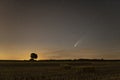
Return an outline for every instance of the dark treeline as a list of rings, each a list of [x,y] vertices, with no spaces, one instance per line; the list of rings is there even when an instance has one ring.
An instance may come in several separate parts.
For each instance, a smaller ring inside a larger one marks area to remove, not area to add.
[[[59,59],[61,60],[57,59],[50,59],[46,60],[36,60],[33,62],[52,62],[50,61],[55,62],[53,61],[57,62],[55,61],[60,62],[63,61],[61,62],[66,61],[74,61],[72,62],[77,61],[120,61],[119,59]],[[32,62],[29,60],[0,60],[0,62]]]

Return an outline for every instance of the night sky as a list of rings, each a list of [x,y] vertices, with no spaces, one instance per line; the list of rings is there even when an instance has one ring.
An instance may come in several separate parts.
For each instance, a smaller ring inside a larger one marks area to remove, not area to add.
[[[38,60],[39,59],[70,59],[87,58],[94,59],[92,58],[99,59],[103,58],[106,59],[120,59],[120,1],[118,0],[0,0],[0,59],[29,59],[29,57],[30,53],[34,52],[38,54],[39,56]]]

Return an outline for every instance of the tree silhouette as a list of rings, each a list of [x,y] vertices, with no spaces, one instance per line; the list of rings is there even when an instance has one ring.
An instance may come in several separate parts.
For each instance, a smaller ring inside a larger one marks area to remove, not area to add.
[[[38,55],[35,53],[31,53],[30,57],[32,58],[29,60],[33,61],[35,61],[33,60],[38,58]]]

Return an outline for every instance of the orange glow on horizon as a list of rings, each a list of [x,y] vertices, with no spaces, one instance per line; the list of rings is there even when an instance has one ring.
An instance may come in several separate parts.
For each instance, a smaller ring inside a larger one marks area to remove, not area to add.
[[[112,53],[117,54],[119,53],[112,52],[108,54],[106,52],[104,55],[100,53],[104,53],[102,51],[95,49],[89,49],[85,48],[87,49],[75,50],[69,50],[63,51],[65,50],[61,51],[52,52],[48,50],[43,51],[45,50],[41,51],[43,50],[40,51],[42,52],[38,51],[35,52],[38,56],[37,60],[54,59],[73,59],[86,58],[90,59],[90,58],[94,59],[92,58],[96,59],[105,58],[105,59],[107,58],[111,58],[112,60],[113,56],[117,58],[118,60],[119,58],[119,56],[117,55],[112,55],[114,54]],[[3,52],[1,49],[0,54],[0,60],[29,60],[30,58],[30,54],[34,51],[30,50],[25,50],[21,51],[19,50],[15,51],[7,50],[8,51],[3,50]],[[47,51],[49,52],[44,52]]]

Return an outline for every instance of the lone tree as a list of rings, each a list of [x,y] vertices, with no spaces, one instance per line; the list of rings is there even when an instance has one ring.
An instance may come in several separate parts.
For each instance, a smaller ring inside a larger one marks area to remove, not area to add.
[[[38,58],[38,55],[35,53],[31,53],[30,57],[31,57],[30,61],[35,61],[33,60]]]

